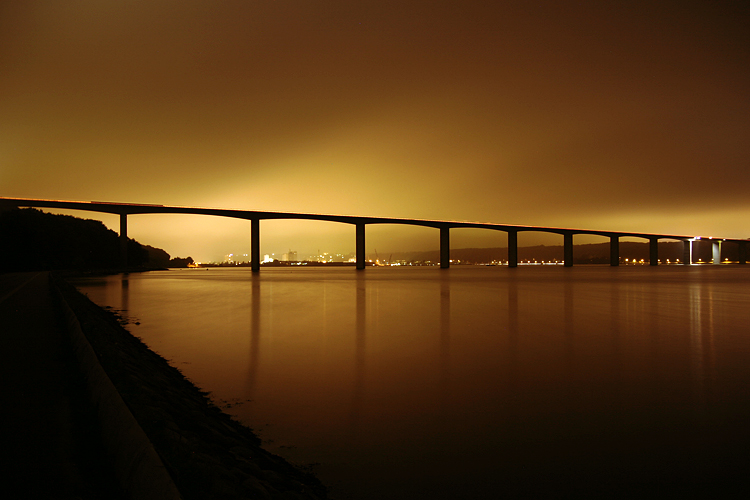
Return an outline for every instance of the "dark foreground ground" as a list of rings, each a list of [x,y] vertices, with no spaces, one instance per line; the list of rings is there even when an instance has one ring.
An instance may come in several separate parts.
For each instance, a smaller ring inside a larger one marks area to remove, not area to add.
[[[133,491],[117,483],[123,466],[112,458],[111,434],[119,431],[101,423],[101,409],[88,392],[86,378],[69,343],[69,319],[64,318],[65,304],[69,305],[102,367],[153,446],[164,467],[183,499],[327,499],[326,489],[313,475],[262,449],[259,440],[250,429],[233,420],[210,402],[206,395],[184,378],[182,374],[123,328],[115,315],[98,307],[63,280],[43,273],[0,275],[0,340],[3,382],[2,475],[4,486],[24,493],[13,498],[134,498]],[[132,430],[124,429],[121,438],[130,447]]]
[[[79,370],[59,313],[58,304],[51,293],[47,273],[0,274],[0,402],[1,407],[0,448],[0,478],[4,498],[11,491],[14,498],[76,499],[123,498],[113,471],[108,464],[98,431],[96,416],[90,405],[82,375]]]

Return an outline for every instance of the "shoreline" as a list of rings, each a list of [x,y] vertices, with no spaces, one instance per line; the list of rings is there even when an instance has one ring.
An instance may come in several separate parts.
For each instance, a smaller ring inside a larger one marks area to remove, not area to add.
[[[328,498],[326,489],[314,475],[263,449],[259,439],[251,429],[234,420],[213,403],[206,392],[202,391],[183,376],[181,372],[121,326],[115,314],[96,305],[58,274],[51,282],[60,293],[63,304],[67,303],[75,316],[86,339],[96,353],[99,363],[151,443],[183,498],[187,500],[208,498],[227,499],[255,498],[280,499],[294,498],[315,500]]]

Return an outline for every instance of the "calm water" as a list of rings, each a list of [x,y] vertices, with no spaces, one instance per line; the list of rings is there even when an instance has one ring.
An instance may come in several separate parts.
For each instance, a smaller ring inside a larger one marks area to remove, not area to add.
[[[719,493],[746,481],[750,431],[750,266],[634,267],[581,267],[437,268],[309,269],[264,269],[255,277],[246,269],[175,270],[80,280],[76,283],[94,302],[123,310],[133,323],[128,328],[171,362],[236,417],[258,431],[268,449],[298,463],[317,463],[317,473],[336,499],[549,497],[592,495],[634,497],[667,495],[702,496]]]

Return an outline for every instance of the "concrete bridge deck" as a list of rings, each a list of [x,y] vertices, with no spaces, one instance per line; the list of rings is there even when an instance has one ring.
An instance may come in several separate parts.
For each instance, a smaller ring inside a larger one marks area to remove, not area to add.
[[[739,264],[745,264],[747,259],[747,245],[750,240],[705,237],[693,235],[662,234],[567,228],[458,221],[394,218],[324,214],[223,209],[124,203],[29,199],[0,197],[0,207],[27,207],[68,209],[115,214],[120,215],[120,242],[123,267],[127,267],[127,216],[138,214],[197,214],[250,220],[251,264],[253,271],[258,272],[260,268],[260,221],[278,219],[318,220],[355,225],[356,267],[360,270],[365,269],[365,225],[385,224],[414,225],[439,229],[440,268],[450,267],[450,228],[473,228],[507,232],[508,237],[508,267],[518,267],[518,233],[535,231],[557,234],[563,236],[564,264],[567,268],[573,265],[573,235],[595,235],[610,238],[610,265],[619,266],[619,239],[626,237],[647,239],[649,243],[650,265],[658,265],[658,240],[665,239],[684,241],[684,247],[682,263],[692,264],[693,241],[704,239],[712,240],[713,263],[721,263],[721,243],[730,243],[739,245]]]

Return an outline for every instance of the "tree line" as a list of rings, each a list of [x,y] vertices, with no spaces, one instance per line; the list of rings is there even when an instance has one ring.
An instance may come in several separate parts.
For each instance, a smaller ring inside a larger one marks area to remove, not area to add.
[[[65,215],[50,214],[37,209],[27,208],[0,211],[0,271],[75,270],[107,270],[121,267],[119,234],[108,228],[100,221]],[[145,268],[186,267],[193,259],[171,259],[169,254],[161,249],[142,244],[130,237],[127,242],[128,258],[128,267]]]

